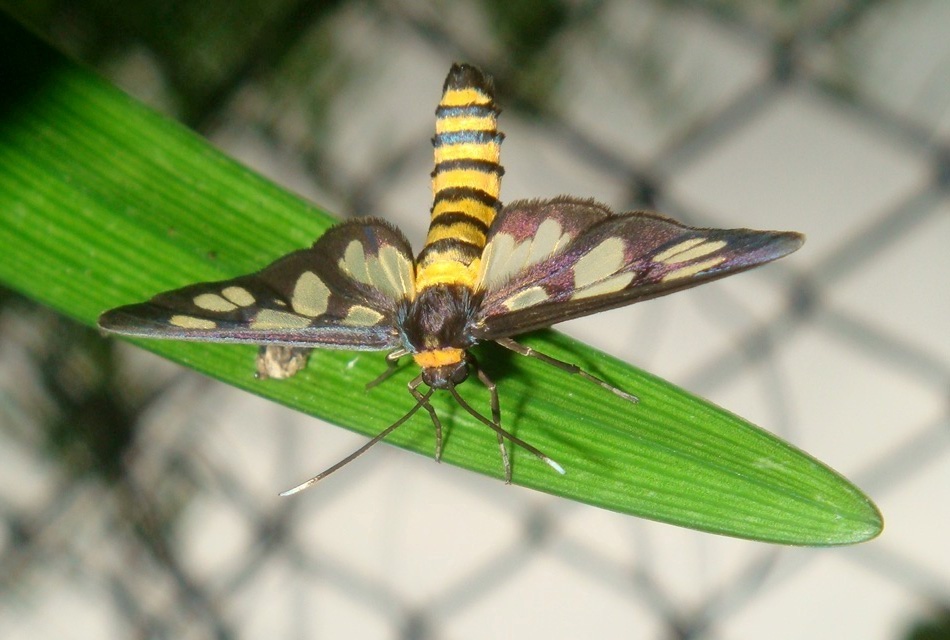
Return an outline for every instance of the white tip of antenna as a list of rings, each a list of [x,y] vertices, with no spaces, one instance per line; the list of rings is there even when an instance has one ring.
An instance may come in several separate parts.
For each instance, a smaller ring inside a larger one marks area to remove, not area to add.
[[[620,397],[633,403],[639,403],[639,398],[634,395],[617,388],[612,388],[613,392]]]
[[[281,497],[287,497],[293,495],[302,491],[308,488],[317,482],[314,478],[294,487],[278,494]]]
[[[546,463],[561,475],[565,475],[565,470],[558,463],[553,460],[546,457],[542,459]]]

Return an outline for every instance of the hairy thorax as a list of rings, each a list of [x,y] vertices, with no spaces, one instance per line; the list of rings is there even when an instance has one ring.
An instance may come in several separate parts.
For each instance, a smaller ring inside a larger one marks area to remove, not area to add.
[[[408,306],[405,320],[402,324],[404,346],[423,370],[423,378],[428,385],[437,388],[443,388],[464,381],[468,374],[465,350],[472,346],[475,341],[467,330],[474,308],[471,291],[465,286],[447,284],[429,287],[420,292]]]

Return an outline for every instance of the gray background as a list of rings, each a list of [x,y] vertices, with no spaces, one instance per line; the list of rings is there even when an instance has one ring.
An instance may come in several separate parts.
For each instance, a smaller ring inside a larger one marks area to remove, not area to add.
[[[950,436],[947,399],[950,376],[950,214],[950,2],[931,1],[691,2],[338,2],[202,3],[4,2],[8,10],[139,98],[197,129],[226,152],[340,216],[380,215],[400,224],[418,248],[427,226],[433,111],[450,62],[471,61],[496,77],[505,133],[503,198],[590,195],[618,209],[653,208],[698,225],[795,229],[809,236],[800,253],[764,269],[659,300],[565,324],[562,329],[705,397],[786,438],[853,479],[878,502],[887,525],[880,539],[851,549],[789,549],[713,536],[631,518],[515,488],[382,445],[315,490],[289,500],[274,496],[359,446],[364,439],[184,371],[125,345],[115,346],[7,293],[0,314],[0,638],[577,638],[923,638],[925,629],[950,635]],[[64,378],[108,366],[122,370],[122,385],[77,392]],[[104,430],[91,440],[71,427],[89,410]]]

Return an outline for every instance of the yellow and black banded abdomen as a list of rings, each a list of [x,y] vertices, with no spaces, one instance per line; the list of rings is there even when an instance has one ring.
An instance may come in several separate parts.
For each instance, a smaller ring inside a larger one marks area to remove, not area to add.
[[[503,170],[499,162],[503,135],[497,129],[498,110],[495,105],[491,82],[475,68],[468,65],[453,65],[445,82],[442,99],[436,111],[437,118],[436,133],[433,139],[435,163],[432,179],[434,197],[429,230],[424,247],[417,259],[416,292],[438,284],[455,284],[473,289],[488,230],[499,209],[500,184]]]

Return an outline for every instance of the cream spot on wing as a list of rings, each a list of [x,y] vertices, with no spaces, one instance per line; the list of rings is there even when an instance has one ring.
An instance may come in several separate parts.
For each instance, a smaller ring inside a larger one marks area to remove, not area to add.
[[[722,240],[718,241],[713,241],[698,245],[693,248],[683,252],[668,260],[666,264],[677,264],[697,259],[715,252],[726,246],[727,242]]]
[[[378,261],[390,284],[390,291],[394,297],[411,297],[414,289],[413,274],[413,266],[410,260],[394,247],[387,245],[380,250]]]
[[[684,248],[670,255],[666,255],[665,259],[659,259],[663,256],[670,253],[669,250],[653,259],[656,262],[660,262],[664,264],[671,265],[692,261],[712,253],[726,246],[727,242],[722,240],[716,241],[705,242],[700,239],[692,239],[700,242],[687,241],[676,246],[683,246]],[[691,242],[691,246],[684,246]]]
[[[478,276],[478,281],[482,282],[486,275],[487,267],[491,262],[494,250],[494,246],[492,242],[488,242],[484,248],[481,257],[481,267]]]
[[[294,287],[291,300],[291,305],[294,311],[302,315],[310,317],[316,317],[326,312],[328,305],[330,292],[328,288],[318,276],[310,271],[305,271],[298,279]]]
[[[634,273],[620,273],[595,284],[589,286],[577,291],[571,296],[571,300],[576,300],[601,295],[618,292],[630,284],[634,278]]]
[[[509,258],[515,247],[514,237],[504,233],[497,233],[484,251],[482,272],[479,279],[481,289],[490,290],[501,286],[507,279]]]
[[[550,258],[563,250],[567,246],[570,236],[562,232],[562,228],[558,220],[548,219],[542,222],[535,231],[534,236],[516,244],[511,234],[497,233],[485,248],[482,258],[483,266],[479,276],[479,289],[486,290],[501,287],[523,270]]]
[[[391,297],[394,295],[392,292],[393,285],[386,274],[379,260],[372,256],[366,256],[367,284],[370,284]]]
[[[620,237],[609,237],[579,259],[574,267],[574,282],[575,288],[582,288],[611,276],[623,265],[625,244]]]
[[[530,307],[550,299],[547,293],[541,286],[535,286],[521,291],[505,300],[503,304],[511,311]]]
[[[343,324],[357,326],[373,326],[385,316],[375,310],[364,306],[356,305],[349,309],[347,316],[343,319]]]
[[[304,316],[276,310],[269,309],[265,309],[260,311],[250,325],[251,329],[286,329],[301,328],[309,326],[310,320]]]
[[[530,251],[523,266],[527,267],[542,261],[557,253],[569,236],[562,233],[562,227],[557,220],[550,218],[541,223],[536,231],[534,238],[530,242]]]
[[[725,261],[725,255],[720,257],[712,258],[705,261],[690,264],[675,270],[663,276],[661,281],[663,282],[690,277],[715,266]]]
[[[205,293],[196,296],[193,300],[194,305],[206,310],[216,312],[227,312],[235,310],[237,306],[217,294],[209,293]]]
[[[380,292],[391,298],[411,297],[414,287],[412,262],[396,248],[390,245],[380,247],[379,256],[367,255],[359,241],[354,240],[349,243],[339,264],[343,271],[359,282],[376,287]]]
[[[169,323],[175,326],[187,329],[213,329],[217,326],[216,323],[210,320],[183,315],[174,315],[169,319]]]
[[[515,245],[508,257],[505,269],[506,271],[505,280],[508,280],[522,269],[526,263],[531,249],[531,245],[530,241],[525,241]]]
[[[704,242],[705,238],[692,238],[677,244],[654,256],[653,261],[656,262],[666,262],[678,254]]]
[[[371,281],[367,271],[366,256],[362,244],[357,240],[353,240],[347,246],[345,250],[343,259],[340,260],[339,265],[343,271],[358,281],[368,285]]]
[[[230,286],[222,289],[222,295],[231,302],[241,307],[245,307],[253,305],[256,301],[252,294],[242,287],[236,286]]]

